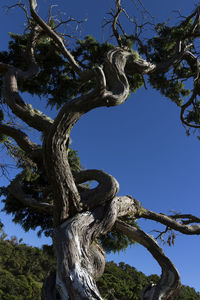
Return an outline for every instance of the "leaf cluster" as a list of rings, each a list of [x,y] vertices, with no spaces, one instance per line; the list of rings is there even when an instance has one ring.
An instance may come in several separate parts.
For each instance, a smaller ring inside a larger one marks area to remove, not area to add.
[[[154,37],[148,40],[146,47],[149,57],[153,63],[158,64],[162,64],[167,61],[176,56],[179,48],[188,46],[189,44],[193,45],[196,38],[190,34],[193,25],[192,21],[184,23],[183,22],[177,26],[169,26],[165,23],[159,23],[155,28],[156,33]],[[175,64],[170,72],[161,73],[155,74],[157,73],[150,74],[149,78],[149,82],[153,88],[157,89],[162,94],[173,101],[179,106],[184,102],[184,97],[187,97],[190,93],[190,89],[186,88],[183,82],[195,76],[195,68],[191,68],[191,67],[187,62],[183,61]],[[190,50],[195,49],[192,45]]]
[[[132,239],[121,233],[117,231],[113,228],[112,230],[105,235],[103,235],[100,237],[100,241],[101,245],[103,248],[107,253],[113,252],[115,253],[116,252],[125,251],[126,250],[128,246],[135,244],[135,241]],[[125,216],[127,217],[119,218],[128,224],[130,225],[138,228],[139,227],[135,219]]]
[[[14,195],[9,192],[9,187],[0,187],[0,195],[5,197],[2,201],[4,204],[3,212],[4,211],[8,214],[13,214],[13,221],[16,223],[21,224],[25,231],[32,229],[34,230],[39,228],[38,233],[39,237],[43,232],[46,236],[50,236],[52,232],[53,222],[53,217],[50,215],[42,211],[38,212],[31,208],[24,205],[24,204],[14,197]],[[27,195],[31,198],[36,199],[36,200],[53,204],[52,192],[48,185],[46,177],[46,173],[41,163],[36,170],[29,162],[21,158],[18,167],[23,169],[22,173],[21,185],[24,192]],[[78,154],[76,150],[69,148],[68,155],[70,165],[73,172],[79,172],[82,168]],[[12,180],[11,183],[12,186]]]
[[[35,51],[35,56],[39,70],[38,74],[32,78],[25,81],[18,81],[19,89],[22,92],[27,92],[47,99],[47,105],[58,108],[68,100],[72,99],[80,94],[88,93],[94,86],[94,82],[92,80],[83,85],[78,79],[68,62],[63,58],[62,54],[57,51],[55,46],[50,38],[45,36],[41,36],[37,43]],[[96,39],[89,35],[88,35],[82,40],[78,40],[73,49],[71,49],[72,54],[79,63],[83,70],[91,69],[95,67],[103,64],[106,52],[114,48],[114,45],[105,42],[101,44]],[[0,52],[0,61],[14,66],[23,70],[27,69],[28,62],[26,58],[26,49],[30,35],[31,34],[25,34],[21,35],[10,33],[11,39],[9,43],[8,51]],[[130,85],[130,90],[134,92],[144,84],[143,77],[139,74],[134,74],[128,77]],[[132,51],[134,55],[139,56],[136,51]],[[0,85],[3,84],[1,80]]]

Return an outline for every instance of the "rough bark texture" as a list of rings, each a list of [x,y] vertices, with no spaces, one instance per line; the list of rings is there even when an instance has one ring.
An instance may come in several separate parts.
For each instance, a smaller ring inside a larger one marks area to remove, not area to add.
[[[119,230],[124,233],[128,236],[133,238],[136,241],[145,247],[149,251],[159,264],[162,270],[161,278],[157,285],[153,284],[145,288],[141,296],[143,300],[148,299],[156,300],[163,299],[173,299],[176,293],[180,286],[179,274],[175,267],[171,262],[168,257],[164,255],[163,251],[155,241],[154,239],[153,239],[141,230],[137,228],[134,228],[128,225],[121,222],[117,221],[115,226]]]
[[[144,208],[134,199],[129,196],[117,197],[119,185],[115,178],[105,172],[97,170],[87,170],[73,175],[68,160],[68,152],[70,133],[71,129],[81,116],[91,110],[102,106],[107,107],[120,105],[126,100],[129,94],[129,86],[127,75],[138,73],[145,74],[156,72],[167,72],[174,64],[183,59],[187,60],[190,64],[196,64],[196,61],[186,47],[177,52],[170,60],[157,65],[140,58],[135,59],[132,52],[119,46],[106,53],[103,67],[99,67],[83,72],[78,64],[65,46],[61,38],[39,17],[35,10],[37,4],[35,0],[30,0],[31,15],[37,25],[34,29],[28,49],[30,64],[28,70],[24,72],[4,63],[0,63],[0,71],[4,76],[4,99],[15,115],[32,127],[44,133],[44,142],[42,147],[36,145],[30,141],[26,134],[10,126],[0,124],[0,133],[10,135],[33,162],[38,157],[46,170],[48,184],[53,192],[53,204],[41,202],[26,195],[22,188],[23,174],[17,177],[9,187],[9,191],[22,203],[38,211],[43,210],[54,216],[54,232],[53,241],[57,264],[56,274],[51,274],[44,283],[42,294],[42,300],[54,300],[59,298],[63,300],[102,299],[96,285],[96,280],[103,274],[105,263],[105,253],[98,243],[98,237],[108,232],[115,226],[115,230],[122,232],[144,246],[161,266],[162,274],[159,283],[145,289],[141,299],[146,300],[172,299],[180,286],[179,274],[174,266],[155,241],[141,230],[121,222],[117,218],[130,215],[134,218],[144,218],[157,221],[165,225],[169,228],[174,229],[186,234],[200,234],[200,225],[188,225],[193,222],[200,223],[200,219],[187,215],[168,216],[151,212]],[[72,68],[83,82],[92,79],[96,82],[94,89],[87,94],[66,102],[58,114],[54,121],[39,113],[23,101],[18,92],[17,79],[24,80],[37,72],[37,66],[34,57],[34,47],[40,29],[54,41],[56,49],[68,60]],[[120,1],[117,1],[118,9],[113,21],[113,31],[120,45],[121,41],[116,29],[117,19],[121,11]],[[97,188],[89,190],[80,185],[89,180],[94,180],[98,182]]]

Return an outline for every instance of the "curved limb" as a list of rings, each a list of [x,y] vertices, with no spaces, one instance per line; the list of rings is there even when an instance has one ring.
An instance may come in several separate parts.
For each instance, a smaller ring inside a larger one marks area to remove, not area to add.
[[[117,230],[119,230],[145,247],[149,251],[159,264],[162,270],[161,278],[157,285],[153,285],[145,289],[141,298],[143,300],[152,300],[169,299],[173,299],[177,292],[180,286],[180,277],[178,272],[175,267],[169,259],[163,252],[162,248],[160,248],[158,244],[148,235],[141,230],[135,227],[130,226],[125,223],[120,221],[116,221],[115,226]]]
[[[22,98],[19,94],[18,89],[17,79],[19,78],[25,80],[34,76],[38,71],[38,67],[34,55],[34,51],[40,31],[36,25],[31,30],[27,45],[26,58],[28,67],[26,71],[23,71],[8,64],[0,63],[0,72],[4,75],[3,80],[3,94],[5,101],[15,115],[17,116],[30,126],[42,132],[48,130],[51,126],[53,122],[50,118],[47,117],[37,110],[33,109],[32,106],[24,102]]]
[[[102,171],[98,170],[90,170],[92,169],[88,170],[82,171],[75,175],[75,180],[76,184],[80,184],[85,182],[87,181],[94,180],[98,182],[99,183],[97,187],[93,189],[87,189],[87,188],[81,191],[80,190],[81,202],[85,208],[86,206],[88,210],[89,209],[96,207],[98,205],[103,204],[108,201],[114,198],[117,193],[118,193],[119,189],[119,185],[115,178],[112,176]]]
[[[31,157],[36,157],[37,155],[41,156],[42,154],[42,150],[40,146],[32,142],[31,141],[25,133],[20,130],[10,126],[4,124],[0,124],[0,134],[4,134],[13,138],[18,145],[24,151]]]
[[[21,181],[23,178],[23,171],[22,173],[16,176],[16,177],[11,183],[8,187],[8,190],[11,195],[16,199],[22,203],[26,206],[30,207],[38,211],[44,211],[49,214],[52,215],[53,213],[53,206],[50,204],[45,202],[41,202],[36,199],[35,199],[24,193],[24,192],[21,185]]]
[[[192,123],[187,122],[185,118],[184,117],[185,110],[192,104],[194,104],[194,101],[197,95],[197,92],[195,88],[194,90],[191,97],[190,98],[185,104],[181,106],[180,118],[183,124],[189,127],[194,128],[200,128],[200,125],[190,124]]]
[[[9,65],[8,70],[8,71],[4,76],[3,95],[5,100],[7,104],[15,115],[17,116],[30,126],[40,131],[48,131],[51,126],[53,122],[51,119],[42,114],[38,111],[32,108],[32,106],[24,102],[18,92],[17,77],[17,69]]]
[[[54,192],[55,206],[57,207],[54,218],[56,227],[70,215],[71,216],[81,210],[80,203],[81,199],[73,178],[69,165],[67,155],[67,151],[70,132],[73,126],[81,116],[94,108],[104,106],[119,105],[125,101],[129,92],[129,86],[124,71],[125,66],[128,53],[120,49],[115,49],[108,53],[107,63],[110,67],[106,70],[106,76],[101,68],[97,68],[92,72],[96,78],[96,86],[93,91],[88,94],[69,101],[64,105],[55,119],[53,124],[49,132],[45,137],[43,146],[45,166],[48,171],[49,181],[52,184]],[[109,83],[107,86],[112,90],[106,90],[106,82],[109,72],[112,72],[114,77],[113,81],[115,82],[114,87]],[[115,64],[113,68],[111,68],[111,63]]]

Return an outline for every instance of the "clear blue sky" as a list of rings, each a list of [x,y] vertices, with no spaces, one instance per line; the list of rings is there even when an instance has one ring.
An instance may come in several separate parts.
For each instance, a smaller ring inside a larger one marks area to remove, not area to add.
[[[72,132],[72,147],[78,150],[83,167],[102,169],[116,177],[120,184],[120,195],[131,195],[141,202],[147,208],[158,212],[169,213],[170,209],[183,213],[189,213],[200,216],[199,189],[200,151],[200,143],[195,136],[187,137],[179,119],[179,110],[175,105],[150,88],[148,90],[142,89],[128,99],[125,104],[115,108],[101,108],[87,114],[77,123]],[[179,270],[183,284],[190,285],[200,292],[199,277],[200,262],[199,258],[200,236],[184,236],[178,233],[174,247],[163,246],[164,251],[170,258]],[[88,18],[88,22],[83,25],[81,35],[92,34],[101,41],[102,37],[101,28],[103,17],[114,2],[110,0],[84,0],[63,1],[57,1],[63,11],[72,16],[82,18]],[[117,262],[123,261],[135,267],[146,274],[160,273],[160,268],[148,252],[139,245],[136,245],[119,254],[113,255],[108,255],[108,260],[113,260]],[[174,20],[175,14],[171,12],[180,8],[183,15],[189,14],[193,8],[193,1],[184,0],[152,1],[143,0],[144,5],[156,19],[159,23],[170,18]],[[6,15],[2,7],[0,11],[1,24],[3,24],[0,29],[1,37],[0,51],[6,49],[9,38],[8,32],[22,33],[24,23],[23,14],[16,9]],[[5,225],[5,230],[8,234],[23,238],[26,243],[38,246],[49,241],[42,239],[38,239],[34,232],[25,234],[23,230],[11,222],[11,218],[1,213],[0,217]],[[147,233],[156,228],[156,224],[148,221],[138,222]],[[42,14],[47,9],[49,1],[38,0]],[[123,1],[130,9],[130,14],[134,15],[136,10],[131,0]],[[41,102],[31,100],[33,106],[41,108],[43,107]],[[8,4],[7,0],[1,0],[1,5]],[[47,111],[51,115],[55,115],[55,112]],[[1,177],[1,185],[6,183]],[[30,99],[26,96],[25,100]]]

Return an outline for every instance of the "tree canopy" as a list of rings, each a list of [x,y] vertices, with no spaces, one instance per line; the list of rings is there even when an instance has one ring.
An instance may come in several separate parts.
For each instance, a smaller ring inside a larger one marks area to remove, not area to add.
[[[166,230],[158,235],[161,239],[165,232],[169,234],[167,242],[173,244],[176,231],[189,235],[200,234],[200,218],[189,214],[174,214],[168,215],[151,211],[143,207],[141,203],[131,196],[118,196],[119,185],[116,179],[111,175],[99,170],[85,170],[81,165],[77,152],[70,147],[70,133],[74,125],[82,116],[95,108],[117,106],[125,102],[129,96],[143,86],[149,85],[180,107],[180,120],[187,130],[200,128],[200,113],[199,98],[200,92],[198,40],[200,36],[199,5],[186,17],[181,16],[180,24],[171,26],[164,22],[151,26],[154,35],[142,40],[142,30],[146,27],[130,17],[123,7],[120,0],[116,0],[114,9],[109,13],[109,19],[105,19],[105,26],[110,26],[115,43],[105,42],[101,43],[90,35],[77,40],[73,47],[68,45],[67,40],[71,33],[64,34],[63,25],[78,21],[71,18],[64,21],[53,18],[50,9],[48,18],[45,22],[38,14],[36,0],[29,0],[29,9],[20,2],[14,6],[22,8],[26,15],[27,25],[23,35],[12,33],[8,49],[0,53],[0,84],[2,88],[0,118],[0,137],[2,145],[16,162],[19,172],[7,187],[1,187],[1,195],[5,195],[4,204],[4,211],[12,213],[14,222],[21,224],[26,231],[40,226],[39,236],[43,231],[48,236],[52,236],[57,263],[57,277],[48,277],[44,284],[43,299],[56,299],[57,292],[62,299],[102,299],[96,286],[96,282],[103,274],[105,262],[104,251],[120,251],[136,241],[146,247],[163,269],[161,279],[143,292],[143,299],[158,299],[164,293],[164,299],[171,299],[180,286],[179,274],[172,262],[164,255],[161,248],[153,238],[138,228],[136,220],[141,218],[153,220],[166,226]],[[23,100],[23,93],[41,97],[49,105],[56,108],[58,112],[54,120],[34,108]],[[37,144],[32,141],[26,129],[21,130],[18,121],[37,131],[42,141]],[[130,35],[123,26],[123,15],[132,23],[134,30]],[[98,186],[93,189],[87,181],[98,181]]]

